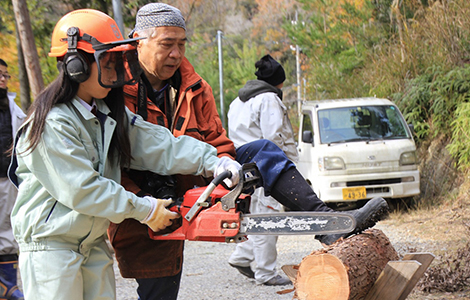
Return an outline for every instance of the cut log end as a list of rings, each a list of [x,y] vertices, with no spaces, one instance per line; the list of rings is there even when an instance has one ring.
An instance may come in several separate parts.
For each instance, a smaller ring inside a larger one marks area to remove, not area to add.
[[[296,286],[296,298],[303,300],[347,300],[349,296],[349,288],[348,275],[346,269],[341,261],[333,255],[327,254],[321,254],[314,256],[307,256],[302,262],[297,273]]]

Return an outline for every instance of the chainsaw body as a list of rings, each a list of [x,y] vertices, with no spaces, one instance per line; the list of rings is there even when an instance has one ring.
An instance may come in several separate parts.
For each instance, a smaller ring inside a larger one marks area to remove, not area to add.
[[[247,234],[266,235],[320,234],[330,234],[351,232],[355,227],[356,221],[351,215],[331,212],[293,212],[262,214],[250,214],[251,193],[257,186],[260,180],[259,172],[254,163],[242,165],[239,176],[240,180],[235,189],[229,190],[219,184],[226,178],[231,177],[231,173],[227,171],[219,175],[208,186],[188,190],[181,201],[172,206],[170,210],[180,213],[182,218],[178,219],[180,226],[168,234],[166,229],[161,232],[154,232],[149,228],[149,238],[156,240],[182,240],[236,243],[247,240]]]
[[[216,178],[206,187],[201,187],[188,190],[184,195],[182,202],[171,207],[170,210],[180,213],[182,217],[180,227],[170,233],[161,234],[154,232],[149,228],[149,237],[155,240],[184,240],[201,241],[224,242],[242,242],[246,240],[246,234],[238,232],[240,231],[241,214],[248,214],[251,200],[251,195],[242,191],[248,191],[259,183],[260,176],[255,164],[244,164],[240,170],[239,183],[234,189],[229,190],[219,184],[224,180],[232,175],[228,172],[224,172]]]
[[[249,209],[251,196],[247,194],[240,194],[236,207],[225,210],[222,207],[221,198],[230,192],[219,184],[210,195],[208,201],[203,204],[208,207],[203,207],[191,221],[185,217],[207,187],[202,187],[189,190],[185,193],[182,204],[177,206],[173,206],[170,210],[178,212],[182,215],[180,227],[171,233],[161,235],[149,229],[149,234],[152,239],[157,240],[187,240],[200,241],[223,242],[241,242],[247,239],[245,234],[239,235],[240,222],[241,218],[240,214],[250,212],[244,208]]]

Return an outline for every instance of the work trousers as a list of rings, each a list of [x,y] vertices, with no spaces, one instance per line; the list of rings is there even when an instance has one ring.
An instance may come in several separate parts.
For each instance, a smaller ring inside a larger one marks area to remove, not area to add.
[[[137,291],[139,296],[139,300],[176,300],[178,295],[182,270],[177,275],[165,277],[157,278],[150,278],[136,279],[138,285]]]
[[[235,265],[245,267],[250,266],[254,272],[256,281],[258,284],[262,284],[268,281],[277,275],[277,253],[276,244],[279,236],[271,235],[248,235],[248,240],[237,245],[235,250],[229,258],[229,263]],[[280,204],[273,198],[269,196],[265,197],[263,188],[256,189],[251,198],[250,213],[270,213],[279,212],[281,208]]]
[[[242,145],[236,149],[236,160],[241,164],[255,162],[262,178],[261,186],[264,188],[264,192],[266,196],[270,196],[272,188],[281,174],[285,171],[295,166],[295,165],[275,143],[265,139],[261,139]]]
[[[23,279],[23,287],[25,299],[30,300],[116,300],[116,290],[112,256],[108,246],[103,237],[92,244],[80,246],[62,241],[44,241],[43,245],[48,249],[21,251],[19,257],[19,265]]]
[[[7,177],[0,177],[0,255],[18,254],[18,246],[16,241],[13,235],[10,217],[11,212],[17,196],[17,189],[10,181]]]

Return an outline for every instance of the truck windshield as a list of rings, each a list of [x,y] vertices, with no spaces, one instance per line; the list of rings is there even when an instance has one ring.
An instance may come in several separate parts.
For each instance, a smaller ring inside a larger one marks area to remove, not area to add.
[[[397,107],[386,105],[378,105],[376,106],[343,107],[319,110],[318,115],[321,143],[327,143],[325,144],[357,141],[365,141],[389,139],[400,139],[411,138],[405,122]]]

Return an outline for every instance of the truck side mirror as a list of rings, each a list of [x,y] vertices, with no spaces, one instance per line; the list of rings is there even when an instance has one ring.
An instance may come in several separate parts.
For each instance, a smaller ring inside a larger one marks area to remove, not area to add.
[[[311,131],[307,130],[308,131],[303,131],[302,136],[302,142],[307,143],[313,144],[313,133]]]
[[[410,123],[409,125],[408,123],[408,126],[413,136],[414,134],[414,125]]]

